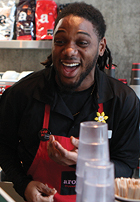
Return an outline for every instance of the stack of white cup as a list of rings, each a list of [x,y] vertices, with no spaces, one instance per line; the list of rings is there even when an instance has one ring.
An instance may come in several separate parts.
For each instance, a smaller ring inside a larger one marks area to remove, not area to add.
[[[84,181],[87,175],[85,173],[86,168],[85,170],[86,164],[84,163],[88,163],[92,166],[102,166],[107,165],[110,161],[109,154],[108,135],[108,127],[106,123],[97,122],[93,121],[89,121],[87,122],[83,122],[80,124],[79,143],[78,152],[78,156],[76,170],[76,182],[77,180],[76,189],[76,202],[81,202],[84,200],[82,194],[83,193],[86,191],[82,189],[84,188],[85,190]],[[92,177],[94,173],[91,173]],[[90,176],[90,173],[89,174],[88,176]]]
[[[111,162],[109,162],[104,165],[92,165],[91,163],[87,163],[86,161],[85,165],[84,180],[83,184],[82,199],[81,201],[84,202],[114,202],[114,164]]]

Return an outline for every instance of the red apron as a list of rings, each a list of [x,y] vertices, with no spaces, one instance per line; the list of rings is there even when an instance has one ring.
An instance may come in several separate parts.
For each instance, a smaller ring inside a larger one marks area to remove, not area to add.
[[[76,201],[75,188],[76,184],[75,169],[68,166],[62,166],[58,164],[49,158],[47,151],[47,142],[49,141],[40,141],[40,144],[37,152],[33,162],[31,166],[28,171],[28,175],[29,174],[32,176],[33,180],[43,182],[41,183],[47,184],[50,188],[54,188],[58,191],[57,192],[54,197],[54,202],[74,202]],[[70,142],[70,138],[65,137],[61,136],[54,136],[57,141],[65,148],[70,151],[74,148],[72,144]],[[49,123],[50,110],[50,106],[46,104],[45,109],[43,126],[43,129],[48,129]],[[102,102],[99,106],[98,112],[103,112],[103,105]]]
[[[47,184],[50,188],[54,188],[58,191],[57,192],[54,197],[54,202],[75,202],[76,200],[75,190],[76,180],[75,173],[75,169],[68,166],[62,166],[58,164],[49,158],[47,151],[47,142],[49,141],[40,141],[40,144],[37,152],[33,162],[31,166],[28,171],[28,175],[29,173],[33,178],[33,180],[43,182],[41,183]],[[57,141],[59,141],[62,146],[68,150],[72,150],[74,147],[70,142],[70,138],[59,136],[54,136]],[[49,125],[50,107],[51,106],[47,105],[45,107],[44,119],[43,128],[47,129]]]

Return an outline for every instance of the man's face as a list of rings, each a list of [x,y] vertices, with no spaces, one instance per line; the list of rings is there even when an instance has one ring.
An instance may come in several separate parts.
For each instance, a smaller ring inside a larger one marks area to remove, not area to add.
[[[94,31],[92,23],[85,19],[77,16],[70,15],[65,17],[59,21],[54,32],[54,35],[52,47],[52,56],[53,62],[56,72],[56,80],[59,86],[67,90],[72,90],[79,91],[84,90],[91,86],[94,82],[94,72],[96,63],[99,53],[99,43],[97,35]]]

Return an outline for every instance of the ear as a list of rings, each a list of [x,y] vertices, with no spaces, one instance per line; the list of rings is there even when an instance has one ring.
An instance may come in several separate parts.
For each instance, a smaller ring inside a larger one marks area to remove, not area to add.
[[[99,55],[102,56],[103,56],[104,52],[106,48],[106,39],[107,38],[103,37],[100,42],[99,45]]]

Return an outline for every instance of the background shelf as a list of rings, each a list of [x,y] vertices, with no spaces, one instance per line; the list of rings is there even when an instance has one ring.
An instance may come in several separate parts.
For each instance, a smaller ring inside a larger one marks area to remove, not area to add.
[[[13,40],[9,41],[0,41],[0,49],[3,49],[1,48],[6,49],[51,49],[52,40],[40,41],[20,40]]]

